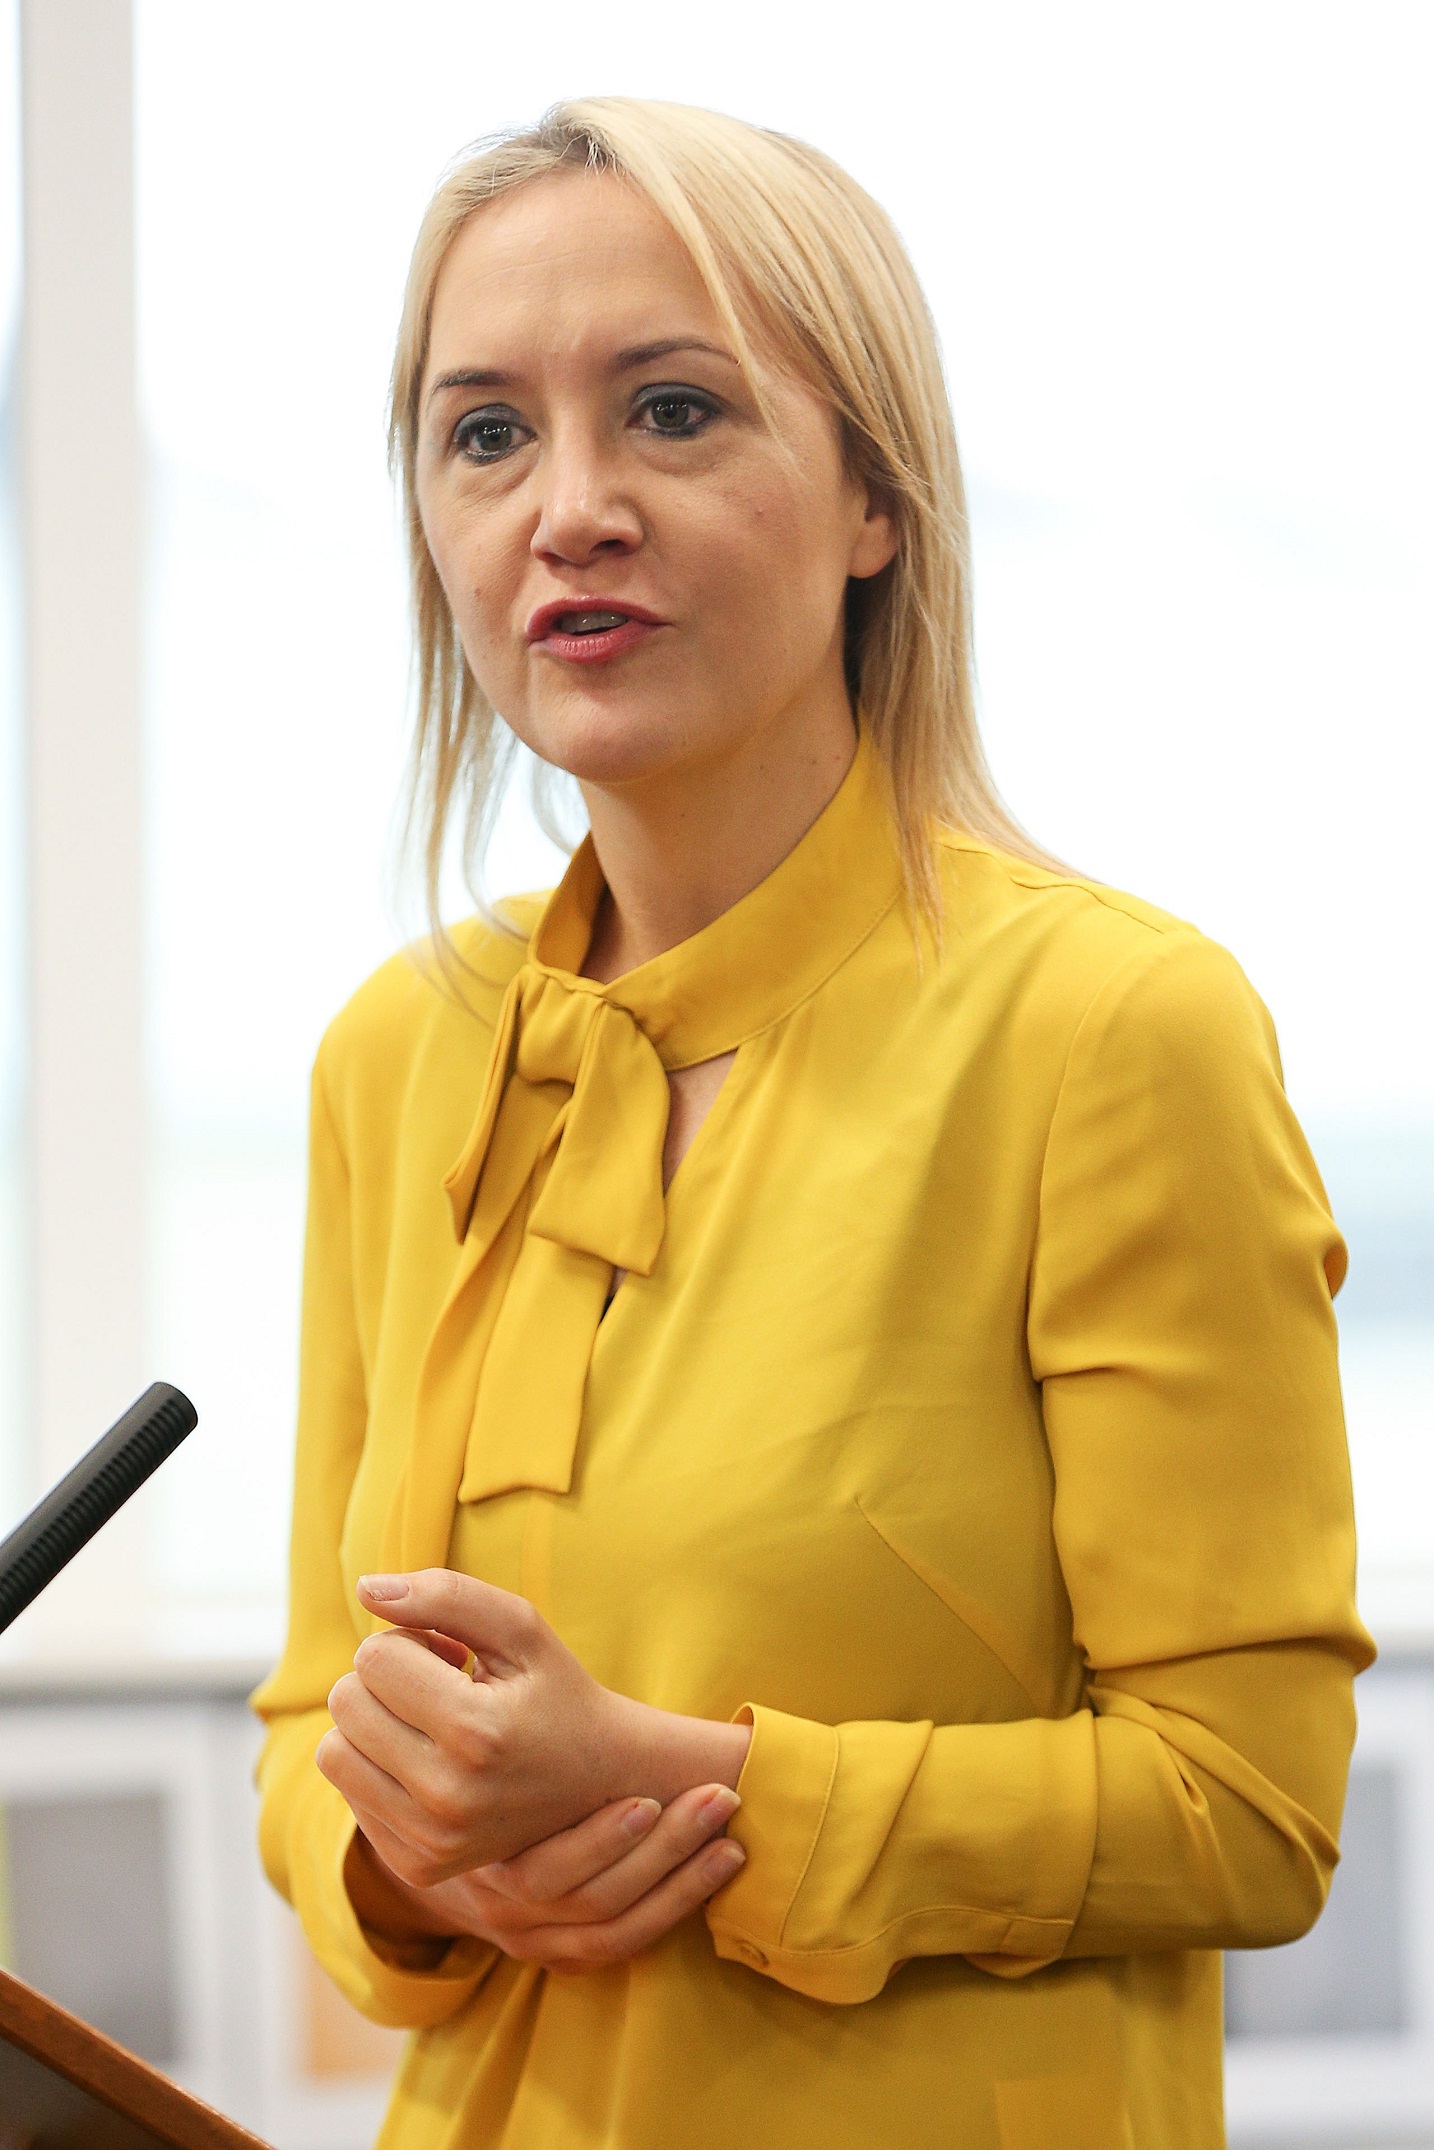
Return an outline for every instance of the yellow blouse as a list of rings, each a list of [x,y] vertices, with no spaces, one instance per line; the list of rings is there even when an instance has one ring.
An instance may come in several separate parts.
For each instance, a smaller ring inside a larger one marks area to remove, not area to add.
[[[405,957],[383,966],[335,1021],[316,1065],[289,1646],[264,1688],[263,1857],[326,1967],[366,2014],[412,2028],[381,2150],[832,2150],[1206,2150],[1221,2142],[1221,1949],[1289,1940],[1316,1917],[1331,1878],[1353,1722],[1351,1677],[1373,1654],[1352,1606],[1354,1547],[1331,1302],[1345,1254],[1282,1087],[1270,1021],[1231,957],[1186,925],[1117,892],[1031,867],[962,835],[943,840],[944,936],[917,950],[876,759],[864,745],[828,811],[762,886],[695,938],[606,987],[577,978],[600,883],[586,846],[525,944],[472,924],[462,945],[479,976],[463,1009]],[[313,1764],[328,1693],[370,1625],[353,1595],[361,1571],[445,1563],[529,1596],[601,1682],[665,1709],[754,1724],[734,1825],[748,1863],[707,1909],[628,1967],[551,1976],[469,1940],[394,1947],[361,1928],[342,1883],[353,1819]],[[737,1047],[730,1075],[663,1198],[664,1071]],[[629,1272],[603,1317],[613,1265]]]

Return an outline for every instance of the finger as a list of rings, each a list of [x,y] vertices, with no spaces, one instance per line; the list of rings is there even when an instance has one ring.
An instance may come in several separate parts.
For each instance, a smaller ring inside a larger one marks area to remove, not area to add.
[[[413,1848],[375,1814],[367,1813],[361,1824],[361,1834],[367,1842],[371,1853],[386,1871],[397,1878],[400,1863],[412,1858]]]
[[[417,1887],[430,1887],[460,1870],[444,1840],[441,1825],[396,1781],[350,1743],[340,1731],[326,1733],[315,1756],[322,1775],[339,1790],[366,1835],[379,1851],[384,1861],[400,1878]]]
[[[365,1608],[398,1627],[429,1629],[459,1640],[481,1658],[501,1660],[506,1669],[517,1670],[528,1661],[545,1625],[528,1600],[469,1576],[441,1567],[401,1574],[373,1575],[360,1578],[357,1591]]]
[[[365,1679],[356,1671],[338,1680],[328,1697],[329,1714],[348,1742],[411,1791],[416,1789],[426,1765],[434,1757],[434,1742],[428,1734],[394,1711],[375,1695]]]
[[[473,1652],[464,1644],[454,1638],[429,1630],[403,1629],[398,1631],[408,1639],[419,1642],[434,1655],[460,1670],[470,1673],[475,1660]]]
[[[610,1921],[636,1904],[688,1862],[723,1831],[741,1803],[727,1786],[702,1786],[670,1803],[656,1827],[628,1856],[568,1895],[560,1904],[563,1920]]]
[[[370,1819],[385,1827],[395,1827],[402,1802],[409,1799],[403,1788],[353,1745],[342,1731],[334,1729],[326,1733],[316,1749],[316,1762],[321,1774],[338,1790],[367,1832]]]
[[[624,1845],[596,1867],[591,1860],[597,1842],[592,1843],[583,1873],[561,1839],[550,1839],[489,1873],[494,1886],[529,1903],[540,1920],[546,1912],[565,1923],[606,1921],[632,1906],[725,1827],[741,1802],[727,1786],[711,1785],[697,1788],[670,1803],[652,1828],[640,1833],[635,1845],[629,1832]],[[566,1891],[557,1886],[569,1870],[575,1874]],[[611,1845],[617,1832],[607,1831],[607,1845]]]
[[[593,1968],[630,1959],[652,1946],[730,1881],[744,1864],[745,1854],[735,1840],[724,1838],[707,1845],[624,1912],[611,1919],[593,1924],[557,1924],[536,1927],[504,1941],[505,1952],[524,1960],[535,1960],[553,1967]]]
[[[471,1673],[471,1667],[474,1661],[472,1651],[464,1644],[451,1637],[432,1631],[404,1629],[404,1633],[419,1641],[433,1654],[460,1671]]]
[[[552,1904],[624,1860],[660,1820],[663,1811],[657,1799],[626,1798],[598,1810],[582,1822],[537,1843],[508,1860],[482,1870],[484,1880],[501,1891],[535,1904]]]
[[[439,1741],[476,1707],[475,1684],[472,1677],[404,1631],[388,1631],[365,1638],[354,1654],[354,1672],[366,1692],[395,1717],[432,1740]]]

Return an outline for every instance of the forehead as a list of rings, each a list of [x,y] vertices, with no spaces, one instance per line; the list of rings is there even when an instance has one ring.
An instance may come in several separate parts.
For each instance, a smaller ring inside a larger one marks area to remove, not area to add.
[[[637,191],[611,174],[557,172],[518,188],[472,216],[448,250],[435,287],[429,358],[430,371],[445,370],[451,363],[501,363],[500,342],[538,343],[555,350],[601,343],[635,344],[686,333],[726,342],[714,305],[687,251],[669,225]]]

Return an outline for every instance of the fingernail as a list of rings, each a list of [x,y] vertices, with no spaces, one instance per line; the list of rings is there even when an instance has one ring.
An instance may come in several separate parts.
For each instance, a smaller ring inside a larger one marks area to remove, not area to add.
[[[734,1839],[723,1839],[711,1849],[709,1854],[710,1870],[724,1876],[734,1874],[745,1863],[746,1853]]]
[[[382,1602],[395,1601],[408,1595],[410,1586],[407,1577],[400,1575],[374,1575],[360,1577],[358,1587],[367,1597]]]
[[[661,1812],[661,1805],[655,1799],[644,1798],[635,1801],[622,1818],[621,1826],[624,1832],[633,1837],[639,1837],[651,1829]]]
[[[716,1788],[704,1798],[699,1809],[700,1818],[707,1823],[720,1819],[724,1822],[729,1820],[741,1805],[741,1801],[736,1792],[724,1786]]]

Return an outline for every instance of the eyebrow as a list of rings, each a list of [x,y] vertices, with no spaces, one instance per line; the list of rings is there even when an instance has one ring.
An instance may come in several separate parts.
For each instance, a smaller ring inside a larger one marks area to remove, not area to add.
[[[734,366],[739,363],[732,353],[724,348],[696,338],[679,337],[626,348],[615,355],[614,370],[625,371],[680,352],[693,351],[716,357]]]
[[[740,362],[729,351],[697,338],[677,337],[623,348],[614,355],[611,368],[615,372],[625,372],[678,353],[697,352],[714,357],[736,367]],[[498,389],[512,387],[517,377],[509,371],[495,368],[467,368],[448,372],[435,379],[428,393],[429,399],[444,391],[458,389]]]

